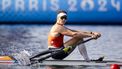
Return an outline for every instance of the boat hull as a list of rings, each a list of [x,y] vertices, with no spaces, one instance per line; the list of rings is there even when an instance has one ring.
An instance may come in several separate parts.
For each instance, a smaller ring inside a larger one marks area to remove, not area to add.
[[[70,66],[76,65],[80,65],[93,66],[107,66],[113,64],[115,64],[122,65],[122,61],[118,60],[111,60],[97,61],[90,61],[88,62],[84,60],[45,60],[39,63],[32,64],[32,66],[39,65],[61,65],[59,66],[64,65],[69,65],[67,66],[71,65]],[[17,65],[17,63],[15,59],[13,57],[9,56],[0,56],[0,66],[1,64],[4,65]]]

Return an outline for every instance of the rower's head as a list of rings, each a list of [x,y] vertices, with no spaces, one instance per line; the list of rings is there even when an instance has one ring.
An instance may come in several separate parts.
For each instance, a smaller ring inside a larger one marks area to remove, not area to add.
[[[59,10],[57,16],[57,22],[56,23],[63,25],[64,25],[67,19],[67,12],[63,10]]]

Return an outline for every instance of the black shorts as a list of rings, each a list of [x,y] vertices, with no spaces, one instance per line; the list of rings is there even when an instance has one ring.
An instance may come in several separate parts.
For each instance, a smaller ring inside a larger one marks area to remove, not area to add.
[[[56,49],[58,48],[49,48],[50,50],[54,50],[51,54],[53,59],[60,60],[61,60],[68,56],[68,53],[64,52],[63,49],[64,48],[59,48],[59,50]]]

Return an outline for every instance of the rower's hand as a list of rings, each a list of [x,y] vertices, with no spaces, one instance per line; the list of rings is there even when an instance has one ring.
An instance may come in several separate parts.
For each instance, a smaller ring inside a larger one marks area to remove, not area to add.
[[[92,38],[97,39],[101,36],[101,34],[97,32],[92,32]]]

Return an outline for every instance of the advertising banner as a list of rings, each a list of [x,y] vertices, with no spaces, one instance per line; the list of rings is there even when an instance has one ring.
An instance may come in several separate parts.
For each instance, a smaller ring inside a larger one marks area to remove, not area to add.
[[[33,21],[42,22],[54,22],[56,19],[56,11],[59,10],[66,10],[68,13],[68,21],[71,22],[114,22],[122,22],[122,0],[0,0],[0,22],[12,22],[25,21],[29,22]]]

